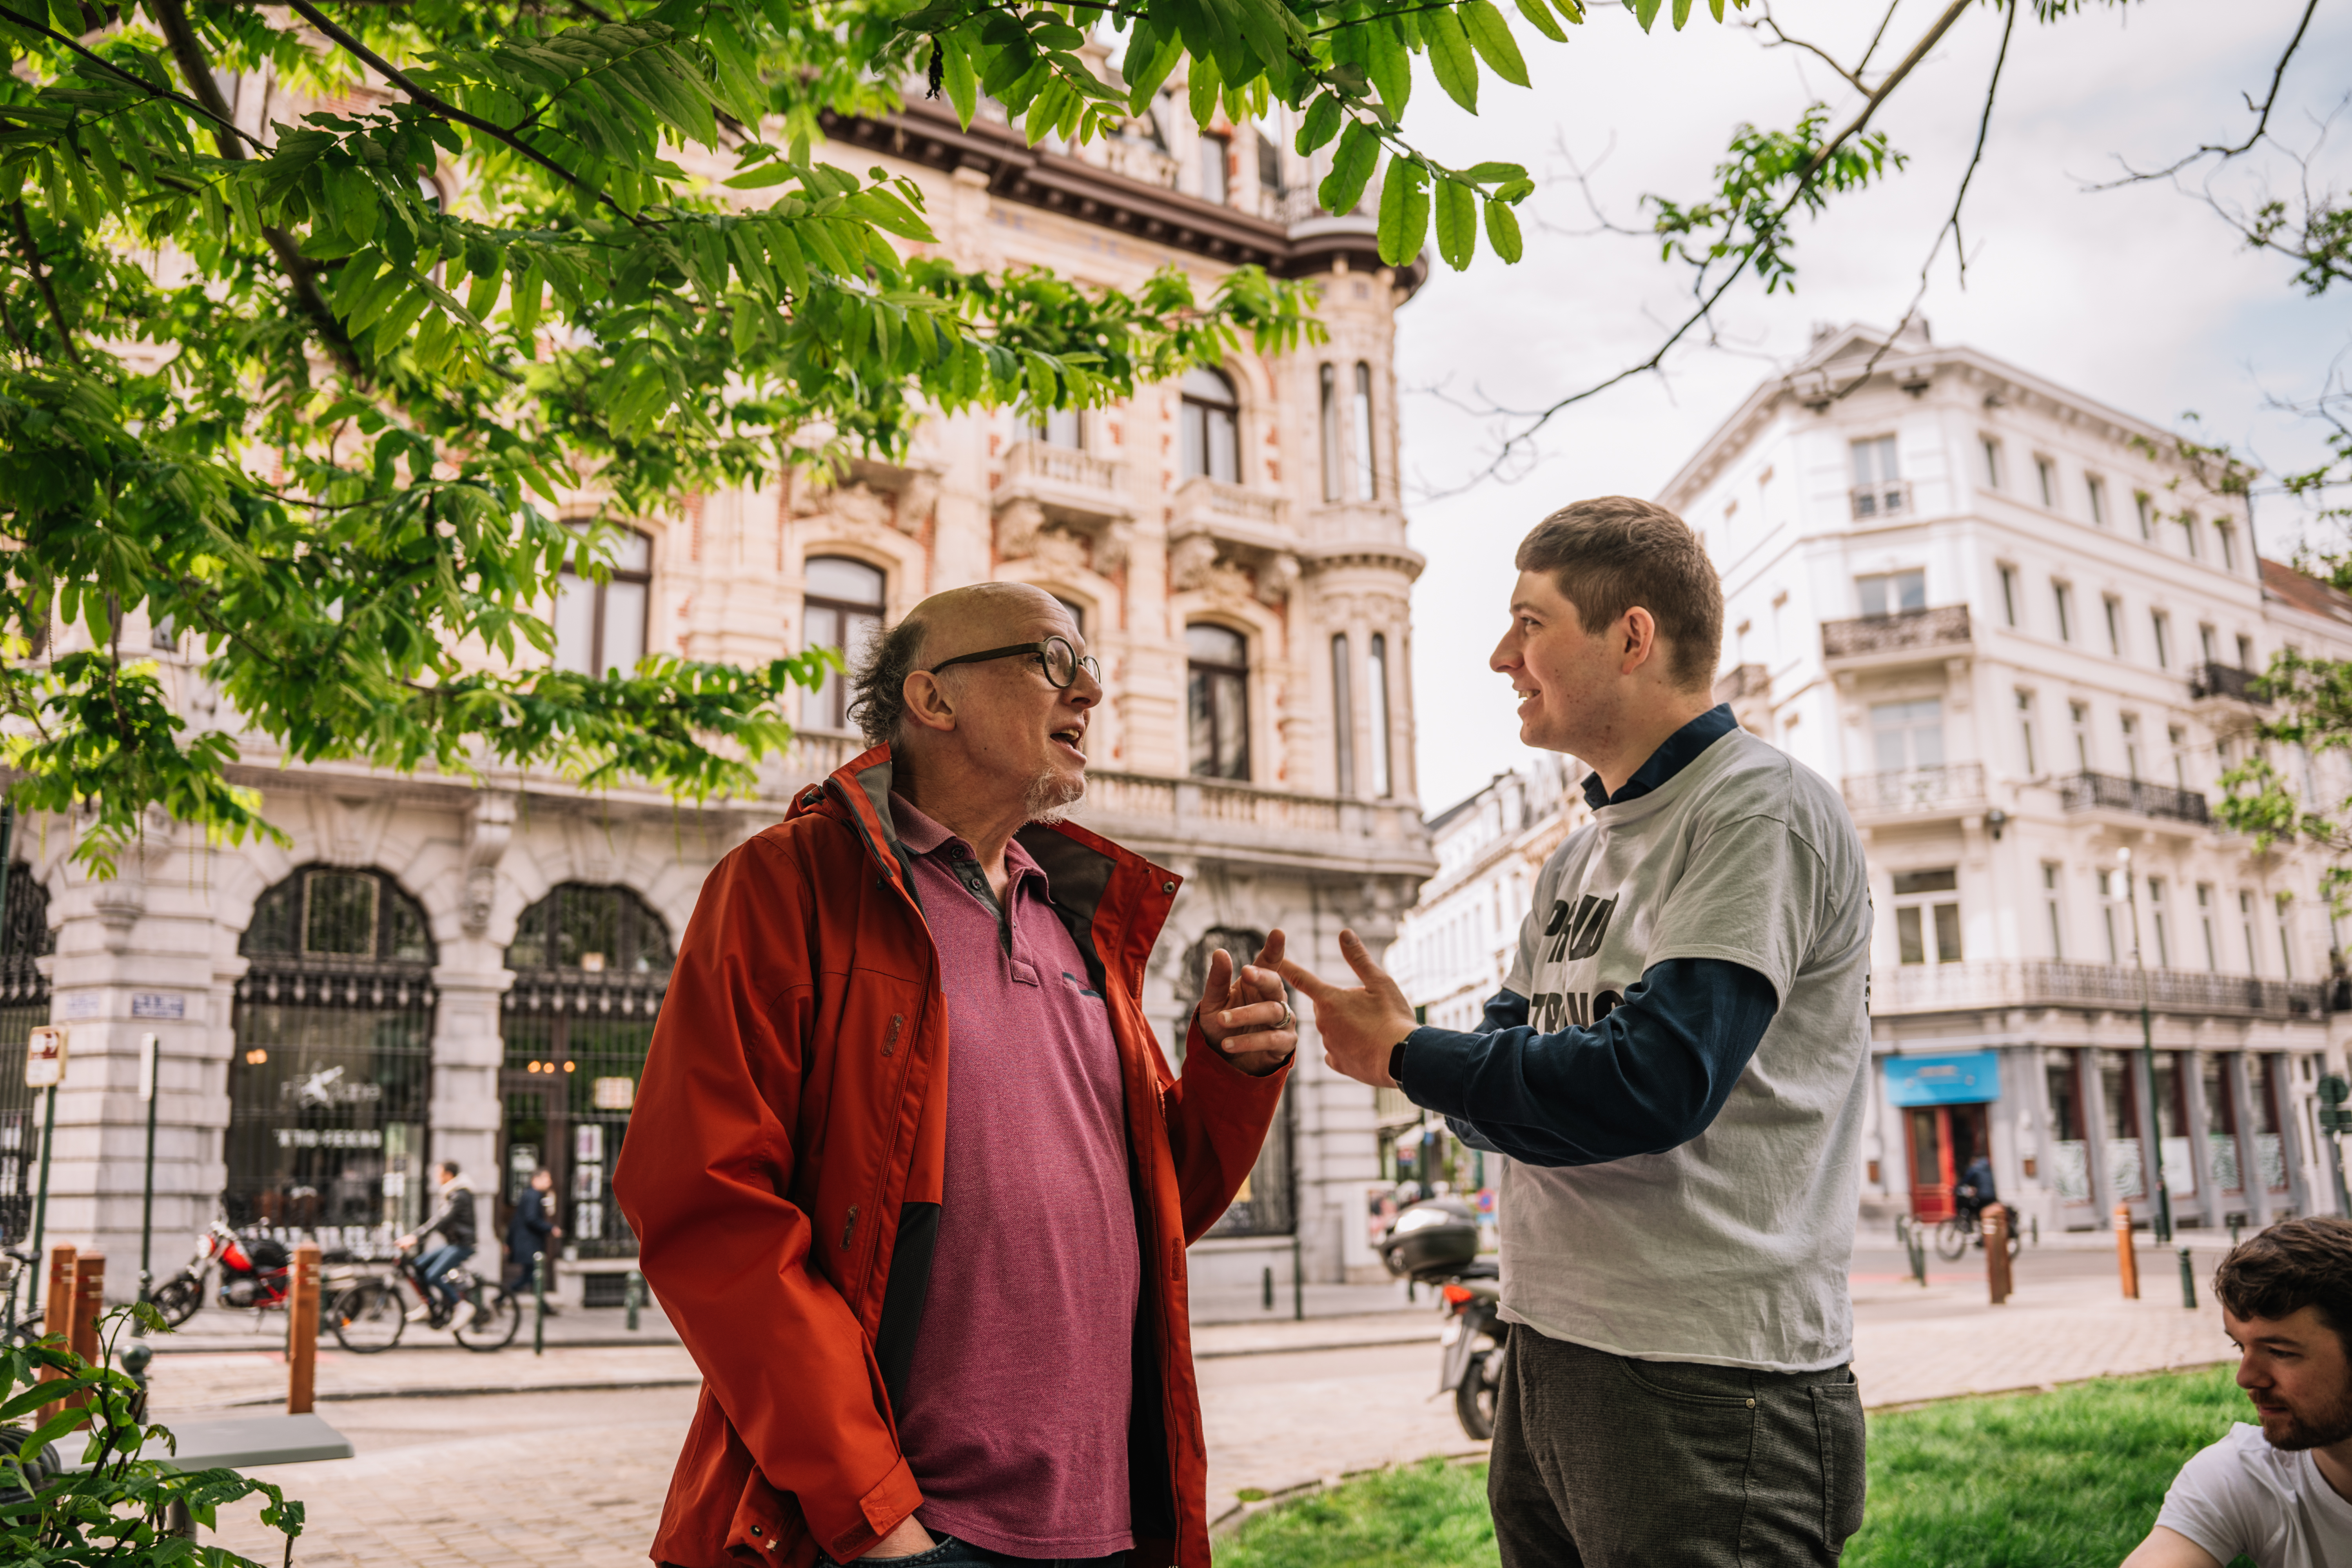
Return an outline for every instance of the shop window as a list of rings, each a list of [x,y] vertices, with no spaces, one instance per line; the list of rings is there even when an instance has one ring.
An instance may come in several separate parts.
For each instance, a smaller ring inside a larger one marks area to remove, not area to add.
[[[2093,1196],[2089,1178],[2088,1147],[2078,1053],[2063,1048],[2050,1050],[2045,1057],[2045,1080],[2048,1093],[2053,1168],[2052,1180],[2063,1203],[2088,1203]]]
[[[1963,955],[1956,868],[1900,871],[1893,875],[1898,962],[1903,964],[1960,963]]]
[[[0,957],[0,1232],[14,1238],[27,1236],[31,1227],[39,1136],[38,1110],[42,1095],[26,1085],[24,1065],[30,1029],[51,1021],[51,992],[40,959],[55,952],[54,935],[47,923],[48,890],[24,862],[9,865],[5,883],[5,957]]]
[[[2201,1071],[2209,1156],[2216,1187],[2225,1193],[2241,1192],[2243,1186],[2238,1135],[2239,1130],[2236,1099],[2227,1055],[2209,1051],[2201,1056]]]
[[[551,1172],[558,1222],[583,1258],[633,1257],[636,1244],[611,1195],[611,1173],[619,1157],[653,1027],[675,958],[667,925],[635,890],[623,887],[569,883],[558,886],[523,912],[503,962],[517,978],[500,1006],[504,1058],[499,1081],[503,1112],[499,1179],[501,1221],[540,1168]]]
[[[829,647],[842,650],[846,660],[855,660],[881,628],[887,581],[883,571],[849,558],[819,556],[808,560],[805,566],[803,646],[808,648]],[[846,709],[852,696],[845,678],[831,672],[821,688],[802,697],[802,723],[808,728],[841,731],[852,728]]]
[[[238,946],[248,965],[235,987],[223,1207],[231,1224],[355,1229],[366,1237],[337,1237],[336,1245],[372,1245],[415,1223],[423,1213],[436,955],[421,907],[384,871],[311,867],[299,869],[260,897]]]
[[[555,668],[592,676],[632,672],[645,655],[650,586],[651,540],[635,530],[623,530],[613,552],[607,579],[602,583],[580,574],[575,559],[568,559],[560,576],[552,622],[555,637]]]
[[[2135,1200],[2149,1195],[2138,1112],[2140,1069],[2134,1052],[2103,1049],[2097,1052],[2105,1121],[2104,1128],[2107,1170],[2117,1197]]]
[[[1238,402],[1231,382],[1220,372],[1203,366],[1189,371],[1180,384],[1180,418],[1181,455],[1184,477],[1204,477],[1225,483],[1238,482]]]
[[[1244,781],[1250,777],[1247,694],[1247,645],[1242,635],[1217,625],[1197,624],[1187,627],[1190,772],[1196,776]]]

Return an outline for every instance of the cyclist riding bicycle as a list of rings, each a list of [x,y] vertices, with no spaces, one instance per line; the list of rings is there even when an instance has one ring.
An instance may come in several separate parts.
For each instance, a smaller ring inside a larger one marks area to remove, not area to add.
[[[1956,1206],[1961,1217],[1972,1226],[1979,1223],[1983,1207],[1998,1200],[1993,1173],[1989,1157],[1981,1152],[1972,1159],[1963,1172],[1954,1193]]]
[[[478,1237],[474,1190],[455,1162],[444,1160],[436,1167],[439,1184],[435,1209],[415,1232],[400,1239],[402,1248],[415,1247],[425,1236],[438,1234],[441,1244],[419,1258],[418,1268],[425,1287],[442,1298],[446,1311],[457,1309],[458,1290],[446,1281],[448,1273],[473,1255]],[[432,1316],[432,1305],[428,1300],[407,1311],[408,1321],[425,1321]]]

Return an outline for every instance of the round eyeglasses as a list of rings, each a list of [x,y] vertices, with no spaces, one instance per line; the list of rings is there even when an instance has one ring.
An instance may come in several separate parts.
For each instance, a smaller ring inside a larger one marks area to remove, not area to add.
[[[1079,656],[1072,644],[1057,635],[1034,643],[1010,646],[956,657],[931,667],[930,674],[955,666],[1024,656],[1038,658],[1048,681],[1058,689],[1068,689],[1081,669],[1099,686],[1102,678],[1099,663],[1091,656]]]

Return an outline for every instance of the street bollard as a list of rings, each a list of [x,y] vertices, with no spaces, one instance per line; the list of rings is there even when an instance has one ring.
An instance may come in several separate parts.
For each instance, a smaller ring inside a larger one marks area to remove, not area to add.
[[[2122,1295],[2125,1299],[2138,1300],[2140,1295],[2137,1266],[2133,1242],[2132,1223],[2127,1203],[2118,1203],[2115,1210],[2114,1222],[2118,1251],[2118,1263]]]
[[[86,1363],[97,1365],[101,1358],[100,1323],[105,1311],[104,1294],[105,1255],[100,1252],[77,1252],[69,1288],[70,1321],[68,1341],[69,1349]],[[61,1405],[86,1407],[90,1398],[87,1393],[68,1397]]]
[[[1980,1216],[1980,1235],[1987,1259],[1987,1277],[1990,1305],[2003,1305],[2011,1290],[2011,1284],[2008,1244],[2010,1219],[2004,1205],[1995,1203],[1985,1205]]]
[[[633,1268],[627,1273],[625,1283],[625,1326],[629,1331],[638,1331],[640,1328],[640,1316],[646,1295],[646,1284],[642,1272]]]
[[[2194,1311],[2198,1306],[2190,1247],[2183,1247],[2179,1249],[2181,1290],[2184,1308]]]
[[[320,1311],[321,1253],[315,1242],[304,1242],[295,1247],[289,1272],[289,1385],[287,1409],[289,1415],[308,1414],[314,1410],[315,1373]]]
[[[122,1352],[121,1361],[122,1369],[132,1381],[137,1390],[130,1407],[132,1421],[142,1426],[146,1423],[149,1400],[148,1372],[154,1353],[152,1346],[142,1341],[134,1342]]]
[[[1275,1307],[1274,1272],[1269,1265],[1262,1269],[1262,1310],[1271,1312]]]
[[[2232,1250],[2239,1245],[2243,1221],[2242,1215],[2232,1215],[2230,1218],[2228,1226]]]
[[[1294,1308],[1294,1320],[1303,1321],[1305,1318],[1304,1305],[1302,1245],[1295,1225],[1291,1247]]]
[[[42,1333],[44,1338],[68,1338],[72,1319],[73,1285],[76,1248],[69,1244],[56,1244],[49,1252]],[[45,1425],[58,1413],[59,1404],[53,1402],[42,1405],[39,1424]],[[42,1381],[51,1381],[65,1375],[53,1366],[43,1370]]]
[[[535,1355],[544,1355],[544,1324],[547,1311],[546,1298],[548,1280],[548,1265],[545,1252],[533,1253],[533,1280],[535,1302],[533,1348]]]
[[[1923,1289],[1928,1285],[1926,1240],[1922,1232],[1915,1225],[1906,1231],[1905,1241],[1911,1274]]]

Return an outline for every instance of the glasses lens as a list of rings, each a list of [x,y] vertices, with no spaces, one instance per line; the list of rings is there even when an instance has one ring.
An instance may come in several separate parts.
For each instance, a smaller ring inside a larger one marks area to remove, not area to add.
[[[1092,681],[1100,686],[1102,679],[1100,667],[1095,657],[1087,656],[1079,659],[1079,664]]]
[[[1067,641],[1057,637],[1046,638],[1044,647],[1044,666],[1049,680],[1055,688],[1067,689],[1074,681],[1077,662],[1075,650]]]

